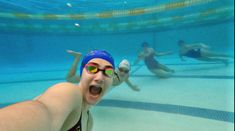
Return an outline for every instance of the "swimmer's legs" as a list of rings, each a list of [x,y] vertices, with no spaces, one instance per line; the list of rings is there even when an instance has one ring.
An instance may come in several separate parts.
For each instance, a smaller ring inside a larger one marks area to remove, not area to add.
[[[159,63],[158,68],[163,70],[167,72],[173,73],[176,72],[172,69],[171,69],[164,65]]]
[[[171,77],[173,73],[172,72],[168,72],[164,70],[160,69],[156,69],[152,70],[149,70],[153,73],[158,77],[161,78],[167,78]]]

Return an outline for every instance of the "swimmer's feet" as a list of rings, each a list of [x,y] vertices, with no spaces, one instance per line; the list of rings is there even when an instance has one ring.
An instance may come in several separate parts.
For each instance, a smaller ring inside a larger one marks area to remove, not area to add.
[[[80,52],[76,52],[72,50],[67,50],[66,49],[67,53],[71,54],[76,58],[81,58],[82,54]]]

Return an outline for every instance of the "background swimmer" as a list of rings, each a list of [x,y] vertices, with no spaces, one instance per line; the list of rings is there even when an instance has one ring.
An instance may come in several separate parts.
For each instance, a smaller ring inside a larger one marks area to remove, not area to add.
[[[171,54],[171,52],[157,52],[152,48],[150,48],[147,42],[143,42],[145,43],[142,43],[142,46],[143,50],[138,54],[138,58],[134,63],[135,66],[140,60],[144,60],[144,62],[148,69],[157,76],[161,78],[166,78],[171,76],[174,71],[175,70],[171,69],[164,65],[159,63],[154,57],[157,56],[162,56]]]
[[[129,73],[131,69],[131,67],[128,61],[128,60],[125,59],[121,61],[118,67],[115,71],[115,75],[114,76],[112,86],[118,86],[124,82],[133,90],[136,91],[140,91],[140,90],[137,85],[132,84],[129,79]],[[67,77],[66,75],[66,79],[68,82],[77,83],[80,81],[80,76],[78,75],[76,75],[77,67],[82,55],[81,53],[70,50],[67,50],[68,53],[73,55],[74,56],[74,60],[72,66],[69,71]]]
[[[188,58],[193,58],[201,61],[214,62],[221,62],[225,64],[226,65],[228,65],[228,59],[226,58],[234,58],[228,55],[214,52],[213,52],[209,50],[209,46],[206,45],[202,43],[190,44],[186,44],[183,40],[179,40],[178,42],[179,50],[179,55],[182,61],[185,61],[185,59],[183,59],[183,56],[190,57]]]

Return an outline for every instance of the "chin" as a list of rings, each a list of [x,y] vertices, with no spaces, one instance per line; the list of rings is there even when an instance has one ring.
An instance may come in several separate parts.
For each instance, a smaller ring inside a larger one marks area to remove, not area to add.
[[[94,105],[98,103],[101,99],[101,95],[97,96],[93,97],[95,96],[89,95],[87,98],[87,103],[90,105]]]

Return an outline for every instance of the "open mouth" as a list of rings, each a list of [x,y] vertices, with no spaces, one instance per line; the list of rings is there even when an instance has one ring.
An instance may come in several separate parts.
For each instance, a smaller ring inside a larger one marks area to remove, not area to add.
[[[91,94],[95,96],[101,94],[102,90],[103,89],[99,86],[92,86],[94,85],[90,86],[89,91]]]

